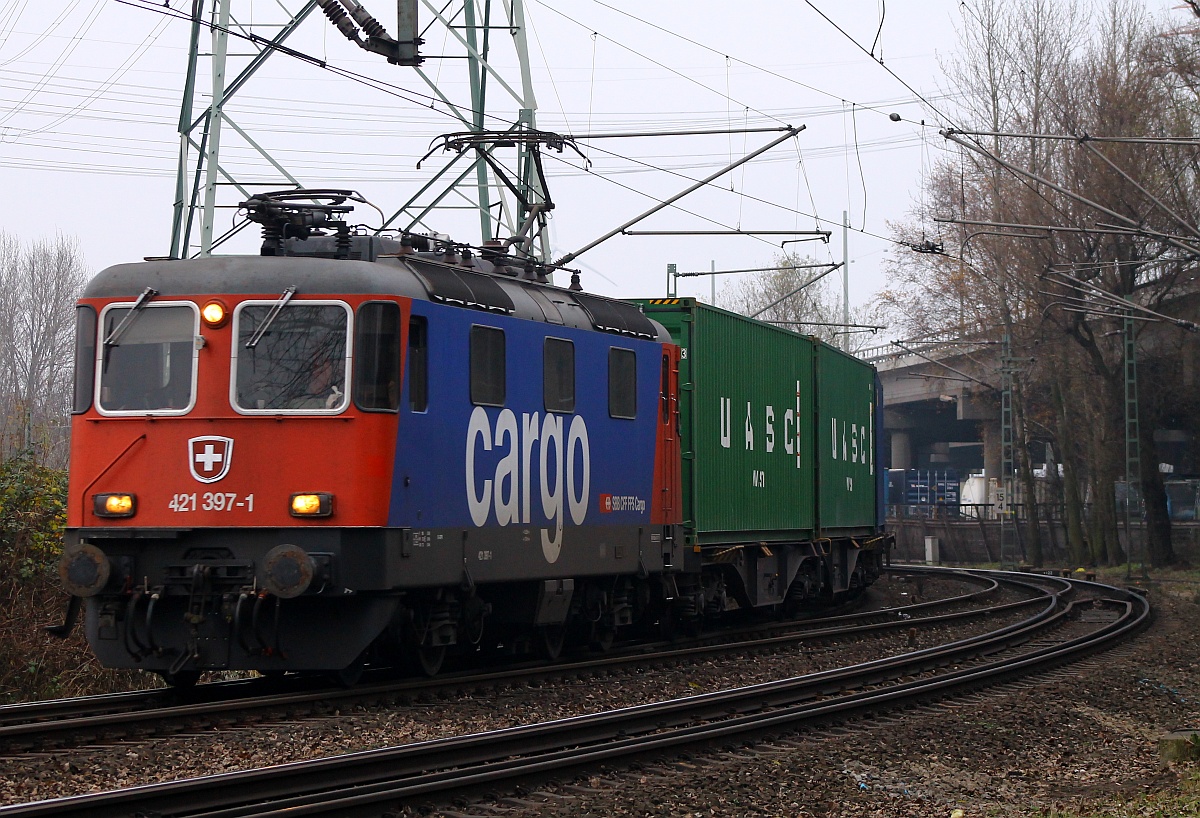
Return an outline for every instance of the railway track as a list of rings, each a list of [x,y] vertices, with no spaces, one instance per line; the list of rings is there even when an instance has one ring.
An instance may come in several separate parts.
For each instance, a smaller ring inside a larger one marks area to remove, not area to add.
[[[838,670],[569,719],[254,770],[0,809],[0,818],[43,816],[121,816],[137,814],[206,818],[261,815],[377,814],[398,804],[446,800],[469,793],[594,767],[792,732],[802,725],[812,726],[969,691],[1051,668],[1103,649],[1136,632],[1149,621],[1149,606],[1138,594],[1078,581],[1013,580],[1049,589],[1029,617],[984,635]]]
[[[165,689],[13,705],[0,707],[0,752],[40,751],[128,738],[147,734],[164,735],[205,725],[321,716],[350,704],[401,702],[448,695],[464,689],[483,689],[532,680],[592,675],[702,659],[736,651],[756,652],[788,649],[796,645],[859,638],[902,629],[948,627],[965,620],[1014,612],[1042,603],[1055,593],[1066,593],[1069,586],[1051,579],[1039,583],[950,572],[950,576],[974,588],[961,594],[898,607],[797,621],[758,623],[670,643],[617,647],[609,654],[556,663],[523,663],[496,670],[451,674],[433,679],[394,679],[383,674],[351,689],[328,687],[314,679],[250,680],[205,684],[191,690]],[[1006,587],[1022,598],[1007,603],[986,604]]]

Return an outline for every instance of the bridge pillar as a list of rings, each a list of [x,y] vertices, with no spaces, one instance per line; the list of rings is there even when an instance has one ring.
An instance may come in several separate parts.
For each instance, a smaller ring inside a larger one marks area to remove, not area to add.
[[[911,440],[910,433],[906,430],[891,430],[891,469],[908,469],[913,467],[912,461]]]

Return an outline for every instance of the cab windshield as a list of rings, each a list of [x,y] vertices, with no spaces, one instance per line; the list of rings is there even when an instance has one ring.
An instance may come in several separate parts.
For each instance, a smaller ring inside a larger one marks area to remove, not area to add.
[[[235,351],[235,406],[243,412],[271,412],[288,411],[326,413],[340,412],[346,405],[348,310],[343,304],[293,303],[280,308],[274,303],[252,303],[241,306],[236,317],[238,342]]]
[[[124,323],[124,329],[115,340],[102,344],[98,408],[104,413],[143,412],[185,413],[192,406],[194,386],[195,339],[198,331],[196,310],[193,306],[148,304],[131,317],[132,306],[111,307],[105,311],[100,335],[102,339],[114,338],[114,331]]]

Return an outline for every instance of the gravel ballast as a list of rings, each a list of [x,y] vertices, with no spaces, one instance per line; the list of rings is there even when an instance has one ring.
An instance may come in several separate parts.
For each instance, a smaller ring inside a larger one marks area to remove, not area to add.
[[[1165,732],[1200,724],[1200,634],[1200,584],[1163,581],[1150,589],[1157,617],[1150,629],[1131,643],[1083,663],[993,691],[819,734],[801,733],[776,741],[548,784],[532,793],[461,807],[463,814],[586,816],[592,815],[949,816],[958,809],[966,816],[1200,815],[1200,798],[1188,795],[1191,766],[1165,766],[1158,758],[1157,741]],[[0,803],[12,803],[283,762],[514,725],[738,685],[878,657],[880,642],[828,647],[803,657],[756,656],[628,675],[562,681],[386,709],[359,709],[295,723],[206,730],[196,734],[8,758],[0,761]],[[905,586],[881,582],[880,594],[900,598]],[[911,650],[897,633],[888,653]],[[1145,811],[1165,801],[1166,811]]]

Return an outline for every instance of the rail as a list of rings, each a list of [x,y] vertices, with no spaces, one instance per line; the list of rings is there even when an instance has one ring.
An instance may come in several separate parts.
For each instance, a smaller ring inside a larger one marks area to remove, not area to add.
[[[721,742],[794,730],[800,724],[814,724],[945,696],[1047,670],[1109,646],[1136,633],[1149,622],[1150,607],[1144,598],[1130,591],[1074,580],[984,571],[981,575],[1015,586],[1024,585],[1047,596],[1043,607],[1027,619],[985,635],[844,668],[756,685],[561,720],[291,764],[0,809],[0,818],[123,816],[138,813],[182,818],[343,814],[370,806],[441,798],[613,762],[708,747]],[[1085,607],[1110,611],[1097,623],[1077,616]],[[1054,634],[1063,634],[1055,644],[1046,644]]]

